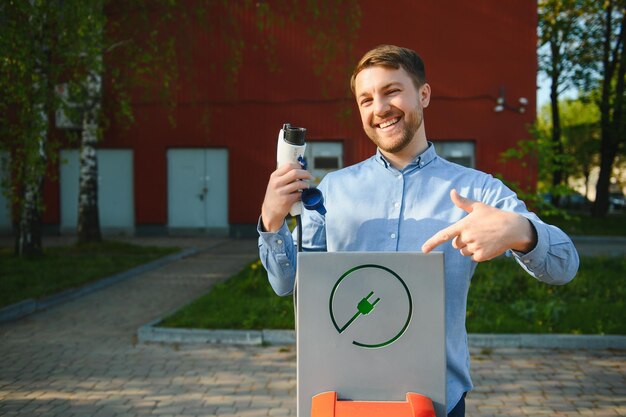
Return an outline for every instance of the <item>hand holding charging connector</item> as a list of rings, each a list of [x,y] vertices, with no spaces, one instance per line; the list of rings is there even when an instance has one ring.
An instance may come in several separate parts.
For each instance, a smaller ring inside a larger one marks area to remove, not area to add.
[[[277,149],[277,167],[279,168],[285,164],[294,163],[298,163],[302,168],[306,170],[307,166],[304,155],[306,147],[305,137],[306,135],[306,128],[293,127],[289,124],[284,124],[279,133]],[[302,190],[301,201],[294,203],[289,212],[293,217],[302,214],[302,206],[309,210],[315,210],[324,215],[326,211],[323,205],[323,197],[320,191],[315,188],[307,188]]]
[[[292,128],[289,124],[285,124],[279,132],[277,150],[277,163],[278,167],[271,175],[267,187],[262,207],[262,219],[264,231],[277,232],[283,224],[286,217],[291,213],[301,212],[301,192],[309,187],[308,181],[313,179],[312,175],[303,168],[305,145],[304,141],[306,129],[298,128]]]
[[[296,223],[300,226],[300,217],[303,207],[309,210],[315,210],[322,215],[326,214],[323,202],[323,196],[317,188],[311,188],[305,180],[312,179],[311,173],[306,172],[306,162],[304,156],[306,145],[305,141],[306,129],[284,124],[278,135],[277,154],[277,170],[272,173],[266,192],[262,209],[262,220],[265,231],[274,232],[280,228],[288,214],[296,218]],[[298,249],[301,250],[301,227],[298,227]]]

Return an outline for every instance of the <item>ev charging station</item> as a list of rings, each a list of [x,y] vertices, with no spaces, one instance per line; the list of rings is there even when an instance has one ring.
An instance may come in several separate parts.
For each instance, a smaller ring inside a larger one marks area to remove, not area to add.
[[[300,252],[298,256],[297,291],[297,417],[359,416],[431,416],[446,417],[445,308],[443,253],[420,253],[346,252],[328,253]],[[430,413],[415,410],[423,403],[430,407]]]

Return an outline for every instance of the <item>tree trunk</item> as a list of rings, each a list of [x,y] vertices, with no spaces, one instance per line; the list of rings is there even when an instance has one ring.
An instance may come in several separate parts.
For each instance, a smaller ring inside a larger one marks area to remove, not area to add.
[[[609,206],[608,198],[610,181],[614,163],[618,150],[620,141],[625,133],[624,126],[624,99],[626,64],[626,13],[623,7],[618,7],[621,14],[621,23],[617,47],[614,50],[612,56],[610,43],[612,10],[611,3],[607,11],[607,23],[605,35],[604,58],[603,64],[605,69],[600,107],[601,117],[600,171],[596,187],[596,199],[592,208],[592,217],[603,217],[607,214]],[[610,108],[611,96],[614,96],[612,114]],[[612,83],[616,69],[617,71],[615,87]]]
[[[583,174],[585,178],[585,202],[589,201],[589,178],[591,175],[591,170],[589,167],[585,167]]]
[[[37,180],[26,183],[22,194],[19,220],[17,230],[15,246],[15,253],[19,256],[37,256],[43,254],[42,239],[42,204],[43,176],[39,176]],[[31,167],[25,167],[25,169],[31,169]]]
[[[77,230],[79,243],[94,242],[98,242],[102,240],[99,220],[98,199],[98,170],[96,150],[97,138],[97,130],[96,117],[93,110],[88,110],[84,112],[83,121],[83,128],[81,141],[80,162],[79,197],[78,208],[78,219]]]
[[[592,217],[604,217],[608,211],[609,205],[608,197],[609,193],[610,178],[611,178],[613,163],[615,158],[617,147],[610,144],[610,139],[605,139],[603,138],[601,147],[600,164],[600,170],[598,180],[596,186],[596,198],[592,210]]]
[[[37,256],[43,254],[42,237],[43,184],[47,161],[45,147],[47,135],[47,123],[48,119],[45,113],[41,111],[41,129],[35,148],[24,150],[25,154],[19,175],[22,179],[21,194],[18,205],[19,215],[16,232],[15,253],[19,256]]]
[[[560,203],[560,196],[555,192],[563,181],[563,169],[561,165],[560,158],[563,154],[563,145],[561,139],[561,132],[560,115],[558,103],[558,93],[559,81],[561,72],[559,68],[559,63],[561,59],[559,44],[556,39],[552,39],[550,44],[551,50],[552,65],[551,76],[551,91],[550,95],[552,119],[552,151],[553,157],[552,192],[551,201],[553,205],[558,207]]]

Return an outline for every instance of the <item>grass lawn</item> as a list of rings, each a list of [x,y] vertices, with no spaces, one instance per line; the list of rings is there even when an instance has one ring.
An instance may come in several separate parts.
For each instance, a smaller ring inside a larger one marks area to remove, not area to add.
[[[226,281],[214,286],[207,295],[202,296],[165,319],[160,325],[168,327],[222,329],[294,329],[294,315],[292,297],[279,297],[274,293],[269,284],[266,272],[258,259]]]
[[[553,286],[544,284],[530,277],[510,259],[503,259],[480,264],[470,287],[467,312],[467,326],[470,333],[556,333],[579,334],[626,334],[626,257],[582,257],[578,274],[571,283],[561,286]]]
[[[13,256],[13,248],[0,248],[0,308],[30,298],[39,298],[56,293],[66,289],[78,287],[86,283],[118,273],[178,251],[180,248],[148,247],[113,241],[107,241],[100,243],[46,248],[43,256],[32,258],[20,258]]]
[[[499,259],[479,265],[470,289],[467,318],[468,331],[474,333],[558,333],[581,334],[626,334],[626,258],[591,258],[581,259],[581,267],[574,281],[564,286],[551,286],[543,284],[530,277],[511,259]],[[227,281],[216,286],[208,293],[164,320],[160,325],[168,327],[222,329],[294,329],[292,297],[277,297],[269,285],[265,271],[258,260]]]
[[[587,235],[594,236],[626,236],[626,213],[615,213],[609,214],[604,218],[593,218],[587,213],[572,213],[573,219],[565,220],[561,217],[550,217],[542,218],[548,223],[559,227],[569,235],[574,235],[583,236]]]

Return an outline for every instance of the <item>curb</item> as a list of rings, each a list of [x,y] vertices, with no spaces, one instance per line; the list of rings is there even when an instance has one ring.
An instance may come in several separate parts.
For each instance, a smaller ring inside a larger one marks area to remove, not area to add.
[[[0,310],[0,323],[15,320],[59,304],[73,300],[117,283],[155,269],[167,264],[198,253],[198,248],[192,247],[156,260],[133,268],[100,280],[90,283],[78,288],[68,289],[56,294],[39,299],[28,299],[5,307]]]
[[[203,343],[216,344],[239,345],[252,345],[254,346],[263,344],[262,331],[254,330],[214,330],[184,329],[160,327],[155,326],[163,319],[159,318],[139,328],[137,334],[138,342],[143,343],[149,342],[164,343],[181,343],[186,344]]]
[[[206,344],[241,345],[255,346],[268,345],[278,345],[295,344],[296,341],[295,332],[290,330],[241,330],[219,329],[214,330],[196,329],[189,329],[158,327],[157,324],[161,322],[163,318],[159,318],[139,328],[137,332],[137,338],[139,343],[152,343],[193,344],[201,343]]]
[[[296,344],[295,330],[221,330],[183,329],[160,327],[156,326],[163,319],[159,318],[143,326],[138,329],[138,341],[142,343],[203,343],[233,345],[275,345]],[[607,349],[626,350],[626,336],[620,335],[580,335],[558,334],[468,334],[468,342],[470,347],[479,348],[529,348],[552,349],[581,349],[598,350]]]
[[[626,350],[626,336],[622,335],[581,335],[559,334],[468,334],[468,342],[471,347],[488,348],[529,348],[562,349],[579,349],[598,350],[607,349]]]

